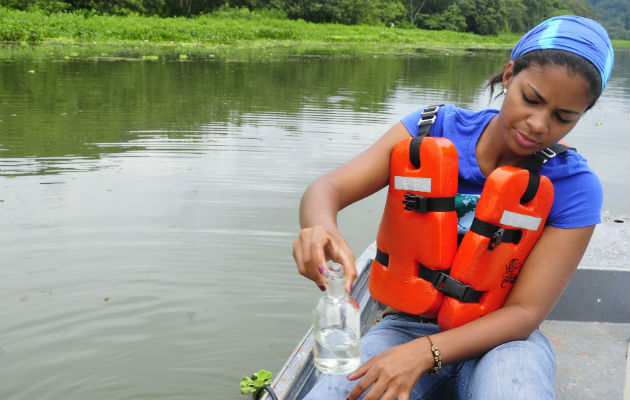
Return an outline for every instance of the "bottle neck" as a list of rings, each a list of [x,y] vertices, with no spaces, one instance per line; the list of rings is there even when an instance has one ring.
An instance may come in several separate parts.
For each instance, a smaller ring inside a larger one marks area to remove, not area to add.
[[[325,276],[327,288],[326,292],[326,296],[332,299],[338,300],[344,297],[345,295],[344,281],[343,277],[344,273],[342,266],[338,264],[328,264],[328,271]]]

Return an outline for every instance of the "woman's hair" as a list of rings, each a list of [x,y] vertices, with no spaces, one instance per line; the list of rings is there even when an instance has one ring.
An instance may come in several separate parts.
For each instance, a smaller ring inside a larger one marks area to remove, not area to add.
[[[568,70],[581,75],[589,84],[589,93],[593,99],[587,108],[587,110],[593,106],[602,93],[602,79],[599,71],[592,63],[585,58],[581,56],[568,51],[556,49],[544,49],[540,50],[534,50],[514,59],[513,73],[515,77],[520,72],[533,66],[544,67],[549,65],[553,66],[566,67]],[[494,86],[502,83],[505,65],[501,72],[491,78],[486,86],[490,88],[490,95],[492,99],[494,92]]]

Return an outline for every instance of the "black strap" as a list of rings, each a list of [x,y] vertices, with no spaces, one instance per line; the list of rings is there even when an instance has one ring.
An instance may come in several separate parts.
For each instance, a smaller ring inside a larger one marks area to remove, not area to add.
[[[439,109],[442,105],[426,106],[422,112],[421,118],[418,124],[419,129],[418,136],[412,138],[409,147],[409,158],[412,165],[416,168],[420,168],[421,164],[420,155],[421,144],[424,137],[427,136],[433,123],[434,123]],[[440,212],[449,211],[455,211],[455,206],[454,197],[442,198],[430,198],[410,193],[406,193],[403,202],[406,210],[411,210],[422,213],[430,211]]]
[[[375,261],[382,265],[386,267],[388,267],[389,261],[389,256],[388,254],[381,251],[377,248],[375,259]]]
[[[420,159],[420,153],[421,143],[424,136],[413,137],[410,143],[409,150],[409,158],[411,163],[415,168],[419,169],[421,164]]]
[[[533,200],[538,190],[540,183],[540,177],[538,173],[542,166],[552,158],[569,150],[575,151],[575,148],[569,147],[560,143],[556,143],[529,156],[526,162],[525,168],[530,172],[528,184],[525,192],[521,198],[520,203],[525,204]]]
[[[462,302],[467,303],[477,303],[483,293],[482,291],[476,291],[473,287],[462,282],[448,275],[449,270],[433,270],[421,264],[420,263],[418,276],[432,284],[436,288],[448,296],[457,299]]]
[[[466,234],[460,233],[458,233],[457,240],[457,247],[458,249],[460,245],[463,240],[463,239],[465,235]]]
[[[277,394],[275,392],[272,387],[266,384],[264,384],[258,388],[254,394],[254,400],[258,400],[261,399],[264,394],[265,390],[268,393],[269,397],[273,400],[278,400]]]
[[[423,109],[421,117],[418,124],[419,131],[418,132],[418,136],[420,137],[428,135],[429,132],[432,125],[436,119],[437,113],[441,105],[434,105],[432,106],[428,106]]]
[[[402,202],[405,206],[405,210],[412,210],[420,213],[431,212],[438,212],[455,211],[455,197],[443,197],[435,198],[427,197],[410,193],[406,193]]]
[[[419,263],[419,269],[418,276],[432,284],[437,289],[441,291],[446,295],[457,299],[466,303],[474,303],[478,302],[483,292],[476,290],[469,285],[464,284],[448,275],[449,270],[433,270]],[[389,255],[377,248],[376,252],[375,261],[388,268],[389,260]]]
[[[510,243],[519,244],[522,237],[522,231],[518,229],[507,229],[479,219],[475,217],[471,226],[470,231],[489,238],[491,239],[487,249],[491,251],[501,243]]]
[[[529,170],[529,179],[527,187],[523,195],[520,200],[520,204],[525,204],[531,201],[535,196],[537,192],[540,185],[540,175]]]
[[[420,150],[422,139],[429,134],[430,129],[436,119],[437,113],[441,105],[426,106],[421,113],[421,117],[418,123],[418,135],[411,140],[409,151],[410,162],[417,168],[420,168],[421,163],[420,158]]]
[[[569,147],[560,143],[557,143],[552,145],[529,156],[526,163],[525,168],[534,173],[538,173],[543,164],[544,164],[552,158],[569,150],[575,151],[575,148]]]

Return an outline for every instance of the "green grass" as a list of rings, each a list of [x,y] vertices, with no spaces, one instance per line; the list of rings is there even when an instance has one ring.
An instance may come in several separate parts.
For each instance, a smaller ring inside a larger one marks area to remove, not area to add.
[[[47,14],[39,11],[23,12],[0,7],[0,41],[23,43],[101,46],[113,45],[127,47],[180,47],[199,50],[249,48],[263,48],[320,49],[328,51],[348,50],[384,52],[416,52],[420,49],[426,51],[454,52],[473,49],[511,48],[521,35],[508,33],[495,36],[483,36],[474,34],[448,31],[435,31],[377,26],[351,26],[335,24],[317,24],[287,19],[277,12],[251,12],[246,9],[233,9],[193,18],[168,18],[133,16],[109,16],[74,13]],[[614,45],[627,46],[629,41],[613,41]]]
[[[303,46],[346,47],[369,49],[380,51],[405,51],[418,48],[431,49],[510,48],[520,36],[513,34],[505,34],[497,36],[483,36],[466,33],[381,27],[377,26],[350,26],[335,24],[317,24],[275,17],[269,13],[255,13],[240,10],[229,13],[220,13],[191,18],[167,18],[132,16],[115,16],[87,15],[67,13],[48,15],[42,12],[24,12],[0,8],[0,41],[81,43],[94,42],[103,44],[112,43],[128,43],[185,44],[208,47],[220,47],[225,46],[238,47]]]

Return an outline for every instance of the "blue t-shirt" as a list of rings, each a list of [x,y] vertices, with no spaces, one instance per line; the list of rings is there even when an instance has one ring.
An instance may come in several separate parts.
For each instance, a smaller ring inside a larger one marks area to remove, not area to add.
[[[554,201],[546,223],[559,228],[575,228],[593,225],[601,223],[601,211],[603,200],[603,190],[599,178],[589,167],[585,158],[574,151],[568,151],[555,156],[542,166],[540,174],[547,176],[552,182],[554,187]],[[452,141],[458,151],[459,171],[459,179],[458,192],[462,194],[480,194],[486,179],[479,167],[475,153],[476,144],[486,126],[499,111],[492,109],[475,112],[458,108],[451,104],[440,107],[435,123],[430,129],[430,136],[447,138]],[[418,136],[418,123],[422,110],[422,108],[400,120],[412,136]]]

